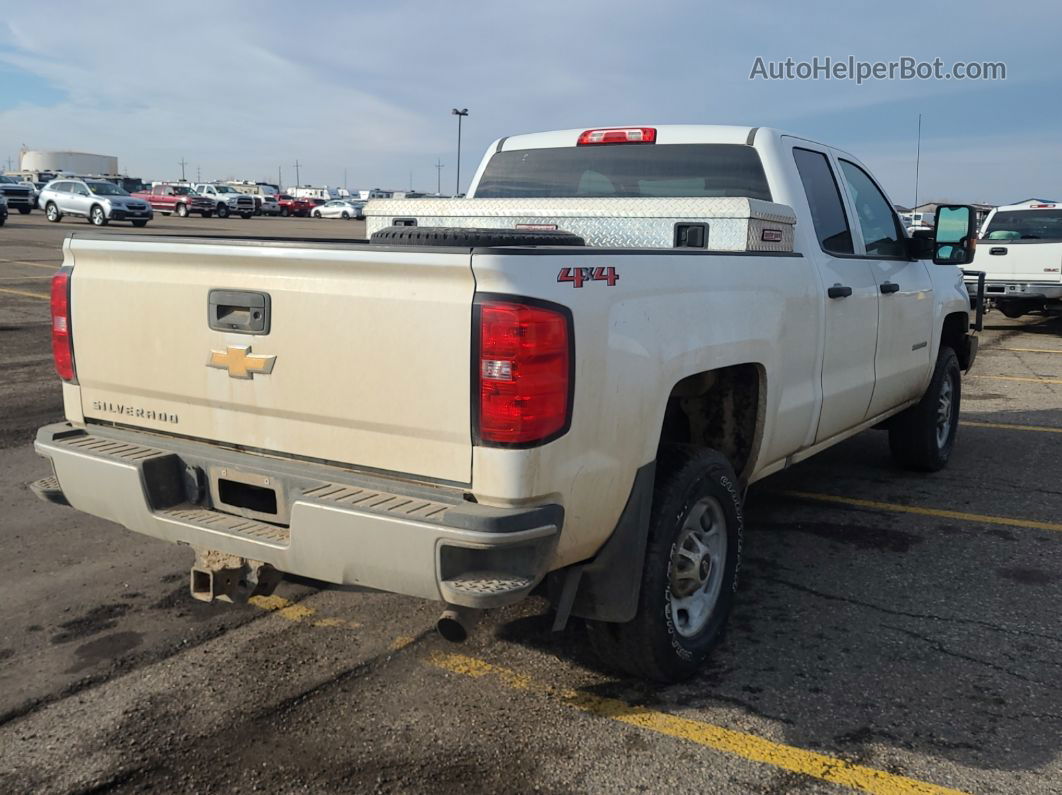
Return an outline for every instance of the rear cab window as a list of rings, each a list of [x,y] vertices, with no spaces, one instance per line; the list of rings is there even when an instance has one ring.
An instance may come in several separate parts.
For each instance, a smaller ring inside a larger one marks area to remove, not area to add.
[[[1062,240],[1062,209],[997,210],[985,231],[984,238],[990,240],[1043,240],[1058,241]]]
[[[793,148],[793,155],[808,202],[817,239],[824,252],[845,255],[854,255],[852,237],[840,191],[825,153],[802,148]]]
[[[495,153],[487,164],[475,192],[476,198],[727,197],[743,197],[771,201],[771,194],[758,152],[753,147],[740,144],[617,144],[503,151]]]

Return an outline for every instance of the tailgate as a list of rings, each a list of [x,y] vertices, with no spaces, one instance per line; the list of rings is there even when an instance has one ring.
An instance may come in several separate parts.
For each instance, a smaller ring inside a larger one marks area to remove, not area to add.
[[[463,483],[470,481],[470,334],[474,284],[468,252],[377,251],[314,243],[117,239],[68,240],[66,265],[74,265],[71,301],[75,361],[85,417],[261,450]],[[208,309],[210,290],[226,290],[228,302],[250,291],[269,296],[269,333],[237,333],[209,328]],[[275,357],[271,371],[240,378],[242,365],[261,366],[270,360],[246,357]]]
[[[987,279],[1021,282],[1056,283],[1062,282],[1062,243],[979,240],[977,246],[973,268],[987,272]]]

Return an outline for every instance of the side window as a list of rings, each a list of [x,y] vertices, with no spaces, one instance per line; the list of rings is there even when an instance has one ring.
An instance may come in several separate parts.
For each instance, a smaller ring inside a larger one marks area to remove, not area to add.
[[[840,254],[854,254],[851,234],[840,193],[826,156],[820,152],[795,147],[793,152],[798,171],[807,197],[817,237],[824,251]]]
[[[905,257],[906,251],[903,233],[900,228],[895,214],[887,199],[865,171],[851,162],[840,160],[841,168],[856,212],[868,255],[886,257]]]

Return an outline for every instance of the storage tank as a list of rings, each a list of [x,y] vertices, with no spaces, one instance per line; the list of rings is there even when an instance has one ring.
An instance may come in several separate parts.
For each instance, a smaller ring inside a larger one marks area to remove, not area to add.
[[[67,174],[90,175],[119,174],[118,158],[113,156],[67,151],[48,151],[26,150],[20,154],[20,171],[63,172]]]

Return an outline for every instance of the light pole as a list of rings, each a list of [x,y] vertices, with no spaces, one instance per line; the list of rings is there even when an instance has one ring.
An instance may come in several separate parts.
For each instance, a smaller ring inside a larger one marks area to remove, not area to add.
[[[441,171],[443,167],[441,160],[437,159],[435,166],[437,170],[437,196],[441,196]]]
[[[461,144],[461,133],[462,119],[468,115],[468,108],[461,109],[453,108],[451,112],[458,117],[458,139],[457,154],[456,177],[456,182],[455,197],[460,196],[460,166]]]

